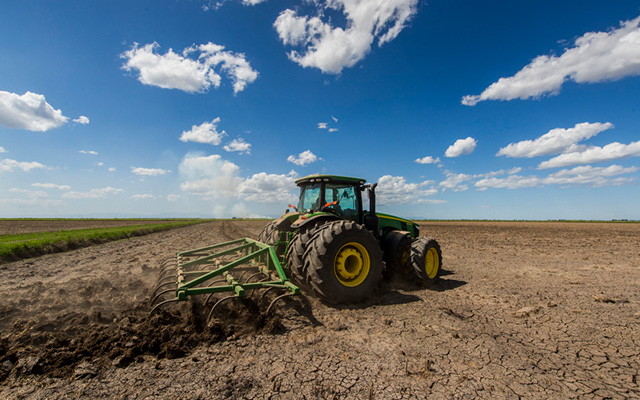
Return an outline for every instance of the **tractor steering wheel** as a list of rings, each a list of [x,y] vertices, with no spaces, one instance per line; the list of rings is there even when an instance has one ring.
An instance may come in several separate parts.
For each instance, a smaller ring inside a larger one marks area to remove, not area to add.
[[[336,201],[331,202],[324,205],[324,207],[322,207],[322,210],[329,209],[327,208],[332,207],[332,211],[337,214],[341,214],[342,210],[339,204],[339,201],[336,200]]]

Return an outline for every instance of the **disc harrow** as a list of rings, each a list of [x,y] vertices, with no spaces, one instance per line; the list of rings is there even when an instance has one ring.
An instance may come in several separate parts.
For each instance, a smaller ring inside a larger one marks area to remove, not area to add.
[[[164,261],[161,265],[160,273],[150,299],[150,315],[165,305],[187,300],[191,298],[204,296],[203,304],[207,306],[216,300],[208,315],[211,319],[217,306],[224,301],[244,297],[257,292],[261,299],[269,292],[279,292],[267,307],[267,315],[278,300],[300,294],[300,289],[288,280],[274,248],[271,246],[249,238],[243,238],[201,248],[179,252],[175,256]],[[220,293],[227,295],[219,299],[214,296]]]

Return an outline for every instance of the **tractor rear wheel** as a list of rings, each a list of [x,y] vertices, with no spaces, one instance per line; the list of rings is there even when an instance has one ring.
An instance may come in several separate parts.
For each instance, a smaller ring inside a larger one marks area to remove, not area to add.
[[[398,274],[409,280],[414,280],[416,277],[414,270],[410,263],[411,244],[413,240],[409,232],[405,231],[389,231],[382,239],[382,246],[384,253],[384,260],[386,264],[386,269],[389,273],[393,272]]]
[[[442,263],[442,256],[440,247],[436,240],[432,238],[418,237],[413,242],[411,246],[410,261],[415,273],[420,280],[427,283],[436,283],[439,279]]]
[[[375,236],[363,226],[354,222],[341,220],[329,223],[321,227],[311,239],[304,254],[305,271],[307,275],[307,280],[314,291],[322,300],[334,304],[349,303],[361,301],[370,296],[378,284],[382,276],[383,265],[381,251]]]

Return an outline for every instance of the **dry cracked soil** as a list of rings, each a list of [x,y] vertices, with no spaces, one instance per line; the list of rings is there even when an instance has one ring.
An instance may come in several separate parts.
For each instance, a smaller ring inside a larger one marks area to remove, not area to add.
[[[437,238],[443,250],[443,274],[437,286],[421,287],[396,277],[384,282],[368,302],[346,307],[330,307],[307,295],[280,302],[274,315],[267,316],[258,300],[234,301],[211,324],[205,321],[206,310],[197,302],[182,303],[149,317],[147,303],[162,261],[176,252],[242,237],[256,237],[265,221],[216,221],[18,262],[0,265],[0,398],[17,399],[117,398],[270,399],[550,399],[607,399],[640,398],[640,223],[421,222],[421,234]]]

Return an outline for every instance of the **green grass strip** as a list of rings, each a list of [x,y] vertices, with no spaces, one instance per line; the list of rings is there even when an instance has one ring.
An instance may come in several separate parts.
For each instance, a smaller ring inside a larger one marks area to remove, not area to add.
[[[14,261],[46,254],[60,252],[101,243],[128,238],[200,223],[209,221],[207,220],[190,220],[186,221],[163,223],[104,228],[65,230],[53,232],[29,233],[25,234],[5,235],[0,236],[0,262]]]

